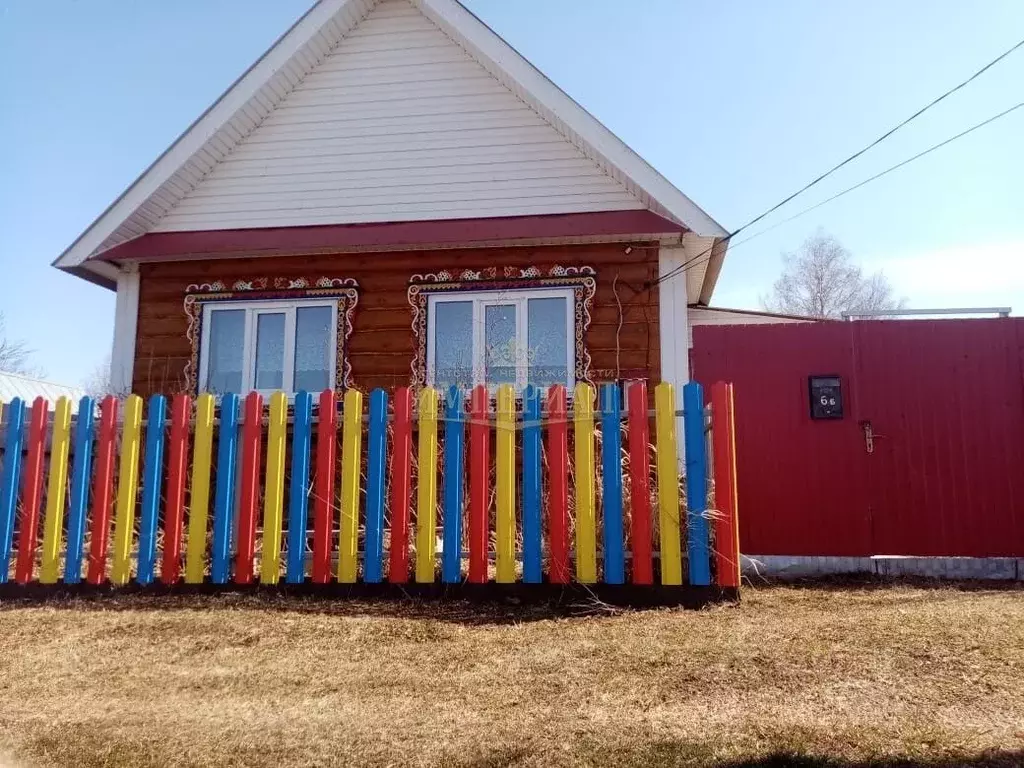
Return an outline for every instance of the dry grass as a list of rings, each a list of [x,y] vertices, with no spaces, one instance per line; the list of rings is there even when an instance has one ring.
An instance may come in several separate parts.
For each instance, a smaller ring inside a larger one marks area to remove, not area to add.
[[[31,605],[6,604],[0,612],[0,750],[26,765],[466,765],[895,765],[1024,765],[1024,717],[1024,590],[865,584],[747,589],[743,604],[690,612],[668,610],[585,617],[555,617],[540,609],[484,609],[478,606],[360,604],[266,597],[139,597]]]

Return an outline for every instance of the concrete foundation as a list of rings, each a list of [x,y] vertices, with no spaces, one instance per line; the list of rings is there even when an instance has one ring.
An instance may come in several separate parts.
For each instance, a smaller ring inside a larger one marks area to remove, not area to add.
[[[1024,558],[919,557],[889,556],[855,557],[752,555],[743,555],[743,575],[748,578],[768,577],[782,579],[792,579],[834,575],[865,574],[887,576],[912,576],[953,579],[1024,580]]]

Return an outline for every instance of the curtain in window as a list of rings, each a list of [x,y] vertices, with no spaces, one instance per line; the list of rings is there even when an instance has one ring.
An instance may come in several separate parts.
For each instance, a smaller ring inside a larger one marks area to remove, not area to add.
[[[210,313],[210,324],[207,378],[204,389],[215,394],[241,391],[243,380],[243,360],[245,317],[245,310],[221,310]]]
[[[538,386],[546,386],[567,382],[568,374],[566,366],[569,339],[566,324],[567,313],[566,299],[557,297],[528,299],[527,326],[527,381]]]
[[[325,306],[297,307],[296,314],[296,331],[294,359],[294,389],[298,391],[319,392],[330,387],[330,346],[333,342],[332,311],[330,307]]]
[[[469,389],[473,383],[473,303],[469,301],[439,303],[436,307],[435,326],[435,369],[434,376],[435,386],[442,389],[455,385]]]
[[[284,382],[285,339],[286,314],[264,312],[257,315],[255,366],[255,388],[259,390],[277,390],[282,389]]]

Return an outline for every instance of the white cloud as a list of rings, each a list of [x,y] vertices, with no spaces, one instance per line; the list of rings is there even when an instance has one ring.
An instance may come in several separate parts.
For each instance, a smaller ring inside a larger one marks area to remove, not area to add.
[[[996,243],[962,244],[932,250],[892,254],[866,259],[861,263],[866,273],[883,270],[898,294],[907,297],[911,308],[931,308],[995,306],[1012,306],[1016,314],[1024,314],[1024,240]]]

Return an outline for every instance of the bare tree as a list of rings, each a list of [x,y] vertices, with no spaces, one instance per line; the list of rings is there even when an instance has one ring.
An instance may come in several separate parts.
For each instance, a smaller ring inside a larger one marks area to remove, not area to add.
[[[770,295],[761,298],[764,309],[776,312],[825,318],[839,318],[843,312],[866,312],[880,310],[903,309],[906,305],[906,299],[895,297],[892,286],[881,271],[865,277],[861,268],[853,263],[852,254],[832,236],[819,230],[815,235],[807,239],[797,253],[783,254],[785,270],[774,284]]]
[[[31,364],[31,357],[34,351],[22,340],[9,338],[6,333],[5,317],[0,311],[0,371],[31,376],[41,375],[40,369]]]
[[[114,391],[111,375],[111,358],[109,353],[102,362],[95,367],[92,371],[82,382],[82,386],[86,394],[93,398],[100,399],[109,394],[121,394]]]

